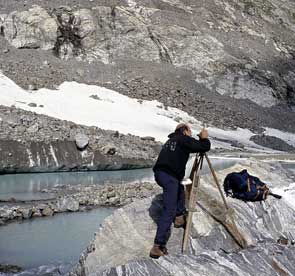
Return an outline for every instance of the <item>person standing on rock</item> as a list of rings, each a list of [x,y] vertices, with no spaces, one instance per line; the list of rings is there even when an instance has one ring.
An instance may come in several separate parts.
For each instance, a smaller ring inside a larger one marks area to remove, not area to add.
[[[153,169],[156,181],[163,189],[163,209],[160,218],[158,222],[156,235],[154,240],[154,244],[150,252],[150,257],[155,258],[168,254],[166,246],[169,236],[171,226],[174,221],[174,227],[178,228],[185,227],[185,197],[184,188],[181,182],[184,177],[186,165],[189,158],[190,153],[205,152],[210,151],[211,144],[208,138],[208,131],[204,129],[199,134],[199,140],[193,139],[190,127],[186,124],[182,123],[176,126],[175,131],[168,136],[169,140],[164,144]]]

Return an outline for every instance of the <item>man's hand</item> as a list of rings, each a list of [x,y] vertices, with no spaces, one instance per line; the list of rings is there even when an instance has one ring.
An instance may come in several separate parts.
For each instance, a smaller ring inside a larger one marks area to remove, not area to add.
[[[201,138],[199,139],[207,139],[209,136],[207,129],[202,129],[198,136]]]

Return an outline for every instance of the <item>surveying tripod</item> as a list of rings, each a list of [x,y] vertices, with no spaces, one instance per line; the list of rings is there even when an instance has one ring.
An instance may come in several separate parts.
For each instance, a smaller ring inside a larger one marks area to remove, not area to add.
[[[188,213],[186,223],[183,239],[182,248],[182,253],[187,253],[188,249],[188,245],[189,237],[191,231],[192,225],[192,218],[193,214],[196,210],[197,191],[200,181],[200,174],[203,166],[204,156],[211,172],[215,183],[218,189],[223,201],[224,205],[226,209],[226,213],[230,216],[231,224],[229,225],[223,222],[217,217],[211,214],[213,217],[215,219],[226,227],[227,231],[229,232],[236,242],[241,248],[245,248],[246,244],[243,238],[239,232],[235,223],[230,209],[227,203],[224,195],[221,189],[218,179],[211,163],[206,153],[199,153],[196,157],[191,171],[190,178],[192,180],[192,184],[185,187],[189,195],[188,209]]]

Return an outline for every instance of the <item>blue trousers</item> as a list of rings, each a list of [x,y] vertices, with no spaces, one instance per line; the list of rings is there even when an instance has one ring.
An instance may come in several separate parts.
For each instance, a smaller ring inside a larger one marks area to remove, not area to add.
[[[169,237],[170,229],[175,217],[184,214],[185,208],[185,199],[184,188],[181,184],[179,180],[163,171],[155,171],[155,179],[158,185],[160,185],[163,189],[163,209],[160,217],[158,222],[156,235],[154,243],[160,245],[165,246]]]

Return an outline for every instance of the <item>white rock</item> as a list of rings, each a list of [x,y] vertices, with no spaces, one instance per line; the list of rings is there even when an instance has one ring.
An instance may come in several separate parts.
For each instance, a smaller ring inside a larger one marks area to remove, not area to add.
[[[75,136],[75,140],[76,144],[79,149],[85,149],[85,147],[89,144],[89,140],[88,136],[84,135],[86,134],[79,133]]]
[[[79,202],[72,198],[73,197],[69,197],[67,198],[63,198],[58,200],[57,203],[57,209],[59,212],[72,211],[78,211],[79,209]]]

